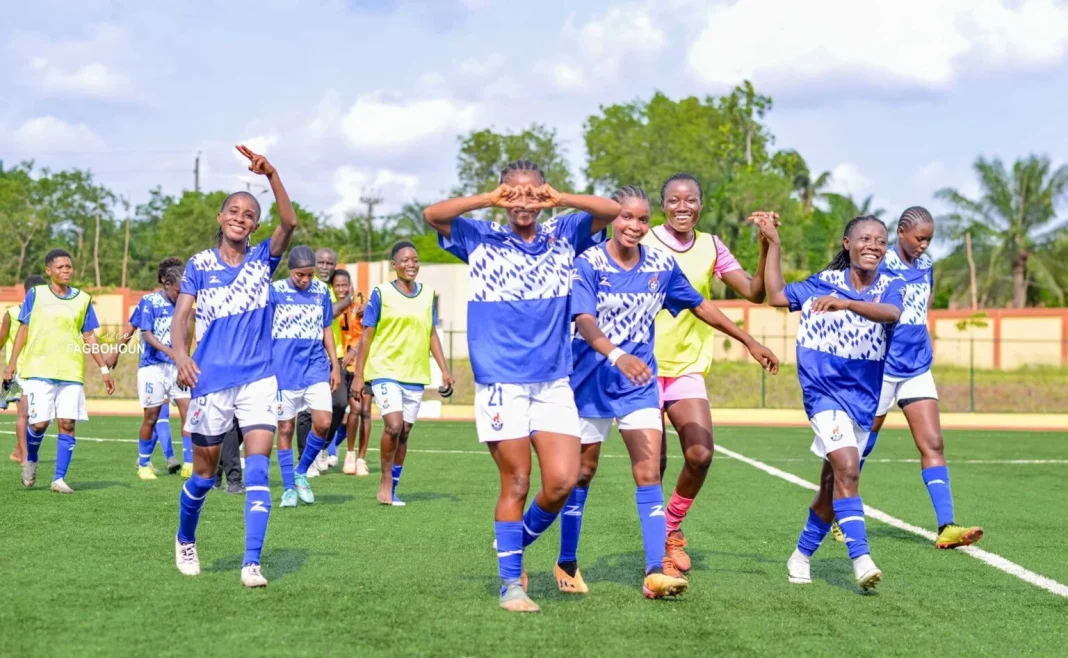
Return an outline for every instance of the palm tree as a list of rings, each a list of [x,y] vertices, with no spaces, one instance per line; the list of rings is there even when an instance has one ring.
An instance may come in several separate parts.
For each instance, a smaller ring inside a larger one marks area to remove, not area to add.
[[[823,191],[831,182],[831,173],[826,171],[819,174],[814,177],[803,157],[795,150],[777,152],[772,159],[772,167],[790,180],[794,190],[802,204],[803,211],[806,215],[812,212],[816,200],[824,196]]]
[[[1058,271],[1064,267],[1053,259],[1052,242],[1058,238],[1064,221],[1057,218],[1056,208],[1068,192],[1068,164],[1053,170],[1049,157],[1032,155],[1014,162],[1011,174],[999,159],[987,160],[981,156],[973,165],[982,189],[980,199],[970,199],[951,187],[938,190],[936,197],[949,203],[954,209],[946,218],[951,226],[953,236],[958,238],[967,232],[990,249],[986,265],[988,282],[994,280],[1008,260],[1011,271],[1013,308],[1022,308],[1026,305],[1029,285],[1056,285]],[[1058,288],[1053,291],[1063,299],[1064,291]]]

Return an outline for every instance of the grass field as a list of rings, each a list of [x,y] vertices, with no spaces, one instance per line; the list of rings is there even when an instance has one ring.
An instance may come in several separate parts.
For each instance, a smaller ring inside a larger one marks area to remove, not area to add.
[[[416,427],[399,494],[409,505],[385,509],[374,502],[377,477],[356,479],[333,472],[312,481],[318,499],[314,506],[280,510],[277,465],[271,464],[275,503],[264,554],[265,590],[245,591],[238,582],[243,545],[243,497],[211,492],[203,512],[198,537],[203,574],[185,579],[174,568],[173,547],[180,480],[176,475],[141,483],[134,474],[136,418],[99,418],[79,426],[80,442],[67,480],[78,493],[68,498],[47,492],[55,451],[54,437],[45,439],[38,487],[24,491],[14,462],[0,463],[0,656],[399,655],[409,656],[748,655],[791,656],[1063,655],[1068,638],[1068,601],[960,552],[937,551],[924,538],[869,520],[873,556],[886,575],[876,594],[863,595],[855,588],[844,547],[828,540],[814,559],[812,586],[788,585],[785,567],[812,493],[738,460],[717,456],[709,482],[685,524],[695,564],[689,593],[677,600],[646,601],[640,595],[641,544],[626,453],[618,438],[609,443],[587,506],[580,562],[592,593],[581,599],[557,593],[550,573],[559,540],[556,524],[526,554],[532,596],[545,611],[537,616],[514,616],[496,608],[496,560],[491,547],[496,470],[468,424],[426,422]],[[983,548],[1060,583],[1068,583],[1068,514],[1068,434],[948,432],[947,442],[959,520],[985,526]],[[905,432],[884,431],[861,489],[866,503],[914,525],[930,528],[934,520],[911,440]],[[807,451],[810,431],[722,428],[716,434],[723,447],[812,481],[820,465]],[[0,449],[10,450],[12,421],[0,418]],[[671,448],[670,479],[680,468],[677,442]],[[1007,460],[1049,460],[1053,463],[1007,464]]]

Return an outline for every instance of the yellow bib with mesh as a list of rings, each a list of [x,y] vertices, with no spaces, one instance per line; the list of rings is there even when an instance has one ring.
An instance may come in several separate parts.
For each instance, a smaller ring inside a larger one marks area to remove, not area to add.
[[[6,339],[5,346],[5,363],[10,363],[13,348],[16,335],[21,325],[18,320],[20,309],[18,305],[8,307],[7,312],[9,319],[9,332]],[[22,355],[20,355],[19,366],[25,362],[25,349]]]
[[[85,356],[83,350],[82,328],[91,302],[90,295],[77,289],[70,299],[60,299],[47,284],[34,287],[35,300],[30,314],[27,340],[19,360],[20,378],[38,378],[80,383],[84,382]]]
[[[409,297],[397,290],[393,283],[376,286],[380,296],[381,306],[377,323],[364,370],[364,380],[388,379],[403,383],[430,385],[431,381],[431,372],[429,359],[431,335],[433,328],[433,309],[434,291],[425,285],[420,286],[415,296]]]

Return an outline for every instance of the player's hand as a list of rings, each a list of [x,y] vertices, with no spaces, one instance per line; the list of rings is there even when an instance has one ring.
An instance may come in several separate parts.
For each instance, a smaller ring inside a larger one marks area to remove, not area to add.
[[[342,360],[342,366],[346,368],[350,367],[354,362],[358,353],[357,350],[350,348],[346,353]]]
[[[816,313],[833,312],[835,311],[848,310],[851,304],[851,300],[829,295],[818,298],[811,303],[811,312]]]
[[[455,383],[454,377],[448,372],[442,372],[442,387],[453,387]]]
[[[764,370],[772,374],[777,374],[778,370],[779,362],[777,357],[770,349],[763,345],[758,343],[754,343],[749,346],[749,351],[753,358],[762,366]]]
[[[365,382],[362,376],[358,377],[354,377],[353,382],[350,388],[350,397],[362,405],[362,400],[365,390]]]
[[[537,204],[535,196],[535,187],[531,185],[513,186],[508,196],[501,199],[496,206],[504,209],[521,208],[535,208]]]
[[[2,379],[5,382],[9,382],[13,380],[15,371],[16,364],[10,364],[4,369]]]
[[[119,352],[117,351],[104,355],[105,366],[112,370],[116,368],[118,361],[119,356]]]
[[[562,194],[547,183],[533,189],[533,194],[535,201],[534,208],[545,209],[558,207],[561,203],[562,198]]]
[[[650,382],[652,378],[652,372],[648,366],[635,356],[628,354],[621,355],[616,363],[616,367],[634,384],[638,386],[644,385]]]
[[[107,395],[110,396],[114,393],[115,389],[115,384],[113,379],[109,373],[102,375]]]
[[[270,176],[276,173],[275,169],[264,156],[251,151],[247,146],[241,145],[236,145],[236,150],[250,160],[249,170],[260,175]]]
[[[200,372],[194,360],[190,356],[185,356],[175,360],[177,368],[177,380],[179,385],[184,388],[191,390],[196,386]]]
[[[338,367],[331,368],[331,372],[329,381],[331,392],[336,391],[340,385],[341,381],[339,369]]]
[[[492,206],[502,208],[509,207],[503,204],[513,201],[518,194],[514,187],[501,183],[498,187],[489,193],[489,201]]]
[[[779,234],[776,227],[781,224],[774,213],[771,213],[771,218],[764,217],[754,223],[758,226],[760,233],[759,238],[761,242],[765,242],[769,244],[781,244]]]

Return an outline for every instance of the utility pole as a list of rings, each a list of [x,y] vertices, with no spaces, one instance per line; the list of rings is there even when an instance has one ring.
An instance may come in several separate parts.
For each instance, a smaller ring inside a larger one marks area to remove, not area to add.
[[[195,158],[194,171],[193,169],[194,177],[194,191],[199,193],[200,187],[199,183],[200,179],[200,161],[201,153],[199,149]]]
[[[380,196],[376,196],[365,192],[360,198],[360,202],[366,204],[367,208],[366,218],[367,226],[367,260],[370,262],[372,258],[373,232],[373,217],[374,207],[384,201]]]
[[[122,288],[126,288],[127,278],[127,271],[129,248],[131,225],[130,206],[129,197],[124,197],[122,201],[126,213],[125,240],[122,270],[121,285]]]

